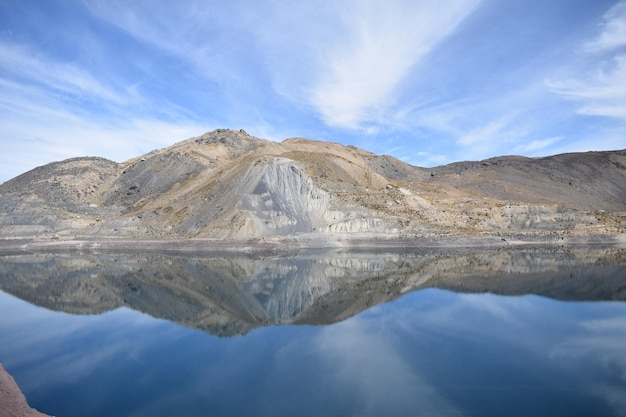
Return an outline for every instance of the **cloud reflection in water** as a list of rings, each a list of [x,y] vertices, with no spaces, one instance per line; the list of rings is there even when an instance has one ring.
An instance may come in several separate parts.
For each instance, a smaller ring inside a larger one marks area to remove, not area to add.
[[[0,292],[0,360],[18,381],[33,406],[52,415],[122,415],[145,416],[172,415],[342,416],[485,415],[618,415],[626,403],[626,302],[562,302],[532,295],[504,296],[489,294],[463,294],[427,288],[377,306],[338,323],[322,326],[271,326],[251,330],[244,336],[218,337],[121,307],[101,315],[73,315],[39,308]],[[313,297],[304,304],[324,309],[313,292],[288,289],[298,283],[296,274],[287,281],[262,273],[260,282],[244,281],[242,288],[261,286],[270,306],[291,306],[292,300],[284,294]],[[333,295],[344,293],[313,279],[314,288]],[[350,303],[347,290],[336,303]],[[327,264],[308,262],[316,268],[327,270]],[[129,279],[129,275],[120,274],[119,282]]]

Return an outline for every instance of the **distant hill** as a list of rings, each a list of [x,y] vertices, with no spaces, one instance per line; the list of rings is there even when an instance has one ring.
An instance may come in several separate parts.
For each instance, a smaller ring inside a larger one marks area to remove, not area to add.
[[[500,157],[477,162],[461,162],[430,169],[415,167],[389,156],[380,156],[352,146],[295,138],[278,143],[255,138],[242,131],[220,129],[120,163],[100,158],[74,158],[36,168],[0,185],[0,237],[64,238],[70,236],[140,239],[198,238],[232,240],[268,239],[286,237],[339,238],[410,238],[447,235],[566,234],[616,235],[626,233],[626,150],[567,154],[535,159],[513,156]]]

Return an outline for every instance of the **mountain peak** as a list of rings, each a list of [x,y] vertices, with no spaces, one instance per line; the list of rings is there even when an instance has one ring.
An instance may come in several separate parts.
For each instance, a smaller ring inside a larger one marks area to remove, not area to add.
[[[515,157],[503,157],[477,162],[465,162],[429,169],[415,167],[389,156],[382,156],[351,146],[302,138],[291,138],[279,143],[256,138],[241,130],[218,129],[119,164],[99,158],[79,158],[45,165],[0,185],[0,232],[4,237],[83,236],[164,239],[186,237],[238,240],[279,237],[316,237],[320,242],[339,239],[408,238],[447,235],[502,235],[519,233],[540,235],[593,234],[616,235],[626,230],[626,151],[571,154],[535,159]]]

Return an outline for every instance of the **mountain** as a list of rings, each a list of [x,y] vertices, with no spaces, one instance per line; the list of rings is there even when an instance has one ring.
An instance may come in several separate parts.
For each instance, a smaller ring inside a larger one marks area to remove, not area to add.
[[[263,240],[291,237],[325,240],[483,235],[621,235],[626,229],[626,150],[569,154],[534,159],[515,156],[498,157],[478,162],[462,162],[430,169],[415,167],[389,156],[380,156],[352,146],[295,138],[278,143],[256,138],[243,131],[219,129],[120,163],[95,157],[75,158],[38,167],[0,185],[0,236],[13,238],[64,239],[75,236],[92,238],[161,239],[191,238],[236,241]]]

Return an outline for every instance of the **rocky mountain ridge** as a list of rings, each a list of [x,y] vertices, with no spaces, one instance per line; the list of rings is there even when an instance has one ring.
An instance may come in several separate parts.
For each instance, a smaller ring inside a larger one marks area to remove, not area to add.
[[[545,158],[502,157],[476,162],[463,162],[430,169],[415,167],[389,156],[380,156],[352,146],[295,138],[278,143],[256,138],[242,131],[219,129],[121,163],[99,158],[75,158],[38,167],[0,185],[0,235],[6,238],[29,237],[44,239],[66,239],[76,236],[96,238],[159,239],[195,238],[235,241],[264,240],[293,236],[324,240],[340,238],[417,238],[431,236],[504,235],[513,233],[566,235],[587,234],[614,236],[626,233],[626,150],[559,155]]]

